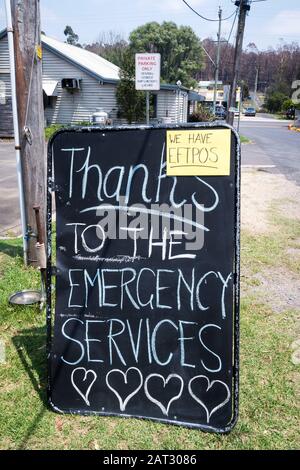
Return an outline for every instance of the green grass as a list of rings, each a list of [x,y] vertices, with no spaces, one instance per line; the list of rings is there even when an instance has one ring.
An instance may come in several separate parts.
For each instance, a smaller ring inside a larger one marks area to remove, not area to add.
[[[69,127],[69,125],[65,124],[53,124],[46,127],[45,128],[45,139],[48,141],[52,136],[55,132],[65,127]],[[75,126],[87,126],[92,125],[87,121],[79,121],[73,124]]]
[[[252,143],[251,142],[251,140],[245,136],[244,135],[240,135],[240,140],[242,144]]]
[[[45,127],[45,138],[47,141],[51,138],[54,133],[64,127],[64,125],[62,124],[52,124],[52,125]]]
[[[259,299],[249,295],[241,299],[241,356],[240,415],[237,426],[229,435],[221,436],[169,425],[164,425],[144,420],[118,418],[57,415],[46,407],[45,334],[45,317],[34,307],[23,308],[10,306],[7,301],[9,295],[16,290],[39,287],[39,275],[34,269],[25,269],[22,265],[20,240],[0,241],[0,339],[6,343],[6,364],[0,364],[0,448],[11,449],[159,449],[167,450],[184,449],[288,449],[299,448],[299,413],[295,388],[295,376],[300,371],[290,361],[291,351],[289,346],[294,339],[297,312],[290,310],[277,315]],[[251,275],[267,266],[275,267],[283,264],[289,268],[291,261],[285,251],[288,246],[295,246],[300,225],[288,220],[282,221],[276,232],[266,237],[242,234],[242,273],[245,269]]]

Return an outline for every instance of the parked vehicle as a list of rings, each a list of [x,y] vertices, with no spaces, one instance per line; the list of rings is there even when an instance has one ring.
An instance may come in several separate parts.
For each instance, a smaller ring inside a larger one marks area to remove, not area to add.
[[[245,111],[244,115],[247,116],[256,116],[256,112],[255,108],[251,107],[247,107],[245,110]]]
[[[294,120],[295,118],[295,108],[296,107],[292,106],[288,108],[286,112],[286,118],[289,119]]]

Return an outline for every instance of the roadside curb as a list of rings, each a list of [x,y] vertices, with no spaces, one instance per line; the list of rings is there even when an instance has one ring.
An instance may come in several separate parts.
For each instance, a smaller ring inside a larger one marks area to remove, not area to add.
[[[289,124],[288,127],[288,129],[293,131],[300,132],[300,128],[298,127],[292,126],[294,125]]]

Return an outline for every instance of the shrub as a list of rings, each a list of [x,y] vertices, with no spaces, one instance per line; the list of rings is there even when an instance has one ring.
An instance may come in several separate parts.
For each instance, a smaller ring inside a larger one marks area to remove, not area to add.
[[[284,102],[283,100],[282,107],[282,111],[287,111],[290,107],[294,106],[294,104],[292,100],[288,98]]]
[[[195,111],[189,116],[188,121],[191,122],[207,122],[212,121],[214,120],[214,116],[209,109],[205,108],[203,105],[199,104],[197,107],[197,110]]]
[[[269,95],[268,96],[265,105],[268,111],[274,113],[282,111],[283,103],[290,99],[289,98],[289,97],[284,94],[280,92],[274,92]]]

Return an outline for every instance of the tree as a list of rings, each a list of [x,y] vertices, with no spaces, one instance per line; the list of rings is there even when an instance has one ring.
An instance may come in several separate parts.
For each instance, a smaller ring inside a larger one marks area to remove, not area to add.
[[[243,100],[248,98],[249,94],[249,87],[247,83],[243,80],[240,82],[242,97]]]
[[[200,40],[189,26],[178,26],[172,22],[164,22],[160,24],[156,22],[150,22],[134,30],[129,37],[130,48],[133,53],[153,52],[161,54],[161,77],[163,82],[172,83],[176,83],[179,79],[185,87],[195,86],[197,76],[203,65],[203,54]]]
[[[288,98],[285,94],[278,91],[276,91],[272,93],[267,95],[267,98],[265,104],[267,110],[273,113],[279,112],[282,110],[283,104]]]
[[[292,91],[291,86],[292,82],[300,76],[300,46],[297,42],[288,43],[282,42],[276,47],[271,47],[266,50],[259,50],[254,43],[248,44],[242,53],[240,69],[240,79],[247,83],[250,90],[254,90],[257,67],[259,69],[258,80],[258,91],[265,91],[266,87],[274,91],[279,91],[290,96]],[[224,42],[221,46],[219,77],[224,83],[230,83],[232,80],[232,69],[231,65],[233,61],[234,49],[232,45]],[[205,68],[200,73],[199,79],[204,80],[214,80],[214,69],[213,65],[207,57],[205,57]],[[216,42],[211,38],[206,38],[201,42],[213,60],[216,56]]]
[[[74,32],[71,26],[67,25],[65,28],[64,33],[67,39],[66,43],[76,46],[81,47],[81,46],[78,41],[79,40],[79,36]]]
[[[92,44],[83,46],[88,50],[95,53],[100,56],[114,64],[118,66],[121,66],[123,59],[124,54],[126,49],[128,48],[128,44],[121,34],[113,31],[109,31],[101,33],[96,41]]]
[[[117,86],[116,95],[121,118],[125,118],[128,122],[130,124],[135,121],[139,121],[145,118],[145,95],[143,92],[135,90],[135,62],[133,53],[130,49],[126,49],[123,55],[120,72],[120,80]]]

